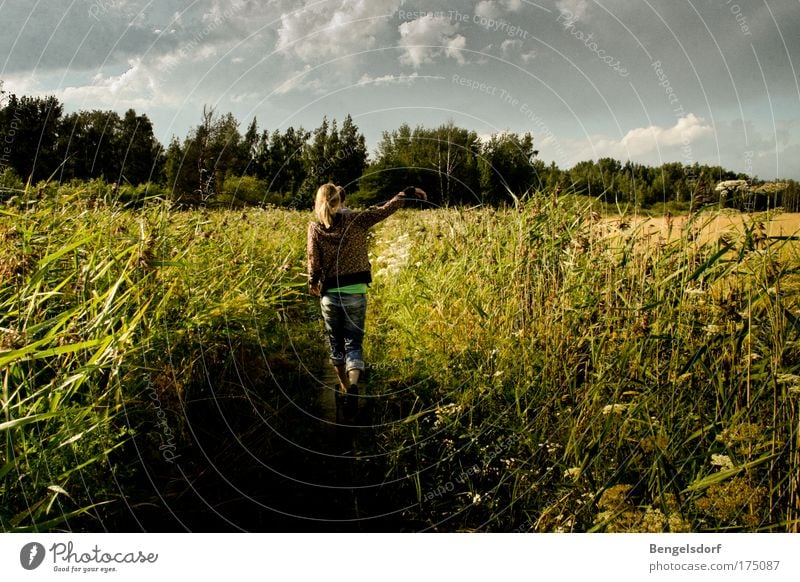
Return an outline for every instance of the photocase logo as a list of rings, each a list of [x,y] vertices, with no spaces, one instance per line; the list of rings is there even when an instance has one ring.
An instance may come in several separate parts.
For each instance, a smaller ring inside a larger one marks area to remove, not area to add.
[[[45,549],[42,544],[35,542],[31,542],[24,545],[20,553],[20,562],[23,568],[27,570],[33,570],[39,567],[42,563],[45,557]]]

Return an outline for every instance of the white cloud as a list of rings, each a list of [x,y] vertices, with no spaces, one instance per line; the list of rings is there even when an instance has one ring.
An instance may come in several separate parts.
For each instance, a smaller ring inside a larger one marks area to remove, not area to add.
[[[325,83],[319,77],[309,78],[308,74],[312,69],[311,65],[306,64],[303,69],[286,75],[286,80],[278,85],[274,90],[274,94],[283,95],[293,91],[308,91],[314,93],[324,93],[326,89]]]
[[[565,149],[570,151],[572,159],[576,161],[609,157],[624,160],[630,159],[643,162],[658,163],[663,160],[676,159],[689,159],[693,145],[714,137],[714,129],[701,118],[690,113],[678,120],[674,126],[669,127],[653,126],[630,129],[622,138],[618,139],[603,135],[593,136],[583,140],[560,140]]]
[[[400,58],[400,62],[418,68],[424,64],[432,63],[435,57],[441,54],[454,59],[462,65],[466,62],[462,49],[466,46],[466,38],[457,32],[459,27],[447,18],[437,17],[429,14],[414,20],[402,23],[399,27],[401,38],[399,44],[404,47],[404,51]]]
[[[390,32],[393,15],[405,0],[371,0],[343,1],[332,11],[332,3],[315,0],[308,0],[303,7],[283,14],[278,32],[277,49],[287,55],[292,55],[304,62],[317,62],[321,59],[329,59],[370,49],[378,45],[378,39]]]
[[[501,0],[501,3],[508,11],[513,12],[519,11],[523,4],[522,0]]]
[[[477,4],[475,8],[475,14],[480,17],[489,19],[493,19],[499,17],[499,9],[496,2],[492,0],[483,0]]]
[[[140,59],[133,59],[128,62],[128,69],[121,74],[105,76],[98,74],[93,77],[90,84],[79,86],[68,86],[54,92],[56,96],[67,102],[83,104],[90,108],[112,107],[124,107],[145,108],[150,106],[158,99],[165,100],[166,96],[159,90],[156,76],[144,65]]]
[[[437,79],[443,79],[446,77],[438,76],[424,76],[420,75],[416,72],[409,75],[397,75],[389,74],[377,77],[373,77],[368,74],[363,74],[357,84],[360,85],[371,85],[380,86],[397,85],[410,86],[415,82],[420,80]]]
[[[523,41],[519,39],[507,39],[502,42],[501,47],[502,52],[504,56],[508,56],[512,52],[516,52],[521,49],[523,45]]]
[[[444,53],[449,57],[455,59],[460,64],[464,64],[466,61],[464,57],[464,49],[466,45],[466,39],[462,34],[458,34],[452,38],[447,40],[447,47]]]
[[[537,53],[534,49],[523,53],[524,42],[520,39],[506,39],[501,43],[500,47],[503,58],[511,59],[516,56],[517,56],[521,59],[523,63],[528,63],[536,58]]]
[[[558,0],[556,3],[556,7],[561,11],[570,13],[574,19],[579,19],[584,16],[588,9],[588,0]]]
[[[510,12],[518,12],[522,6],[522,0],[482,0],[475,6],[475,15],[488,19],[496,19],[502,14],[503,10]]]
[[[247,103],[258,103],[264,96],[262,93],[250,92],[248,93],[234,94],[229,97],[229,101],[234,104]]]
[[[631,129],[617,144],[612,141],[607,145],[617,152],[618,157],[638,156],[649,153],[658,149],[694,143],[700,139],[713,135],[713,128],[702,119],[691,113],[679,119],[674,126],[667,128],[656,126]]]

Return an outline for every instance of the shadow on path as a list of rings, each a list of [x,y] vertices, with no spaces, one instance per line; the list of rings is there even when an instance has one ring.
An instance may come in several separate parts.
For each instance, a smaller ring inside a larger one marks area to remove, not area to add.
[[[188,531],[207,532],[248,531],[349,532],[414,531],[422,526],[404,521],[403,510],[413,495],[410,480],[387,481],[388,455],[376,453],[376,437],[380,429],[375,398],[361,398],[359,413],[349,424],[344,420],[335,398],[336,378],[332,370],[319,378],[312,378],[296,393],[272,388],[266,398],[263,389],[249,389],[231,385],[218,387],[211,397],[190,401],[185,407],[188,444],[176,451],[178,455],[174,462],[142,461],[152,498],[151,502],[129,507],[129,515],[120,529],[124,531]]]

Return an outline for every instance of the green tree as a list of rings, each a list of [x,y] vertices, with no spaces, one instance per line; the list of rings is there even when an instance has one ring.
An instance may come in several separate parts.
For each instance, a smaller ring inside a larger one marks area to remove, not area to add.
[[[25,179],[29,177],[35,182],[48,178],[59,169],[60,159],[57,149],[60,123],[63,112],[63,106],[54,96],[42,97],[18,97],[14,94],[9,94],[0,125],[0,141],[4,164],[12,167],[17,174]]]
[[[605,193],[602,177],[595,163],[591,161],[581,161],[576,164],[569,170],[568,175],[571,185],[571,189],[577,193],[595,197],[602,197],[606,201],[614,201],[613,198],[609,200]]]
[[[340,151],[340,157],[336,162],[333,178],[336,183],[344,186],[349,190],[356,190],[357,185],[367,166],[368,154],[364,135],[360,133],[349,114],[345,118],[339,133]]]
[[[481,146],[476,133],[448,123],[437,128],[430,129],[419,126],[413,130],[405,123],[393,132],[385,132],[377,149],[375,161],[368,167],[362,183],[365,190],[375,193],[396,192],[409,185],[420,186],[428,192],[430,202],[441,204],[473,203],[480,200],[480,174],[479,161]]]
[[[259,138],[257,123],[257,119],[254,117],[243,137],[240,145],[239,162],[239,166],[236,171],[241,175],[251,174],[256,175],[255,163],[262,143]]]
[[[98,178],[111,182],[117,182],[120,178],[124,153],[120,151],[118,133],[121,121],[119,115],[111,111],[92,110],[79,112],[66,115],[61,124],[61,147],[58,148],[63,158],[62,170],[60,174],[61,179],[77,178],[83,180]]]
[[[482,193],[486,201],[492,204],[511,201],[511,194],[521,198],[536,186],[537,169],[532,165],[538,152],[533,149],[533,137],[529,132],[521,135],[513,133],[500,133],[492,135],[488,141],[483,144],[481,159],[481,185]]]
[[[239,123],[231,113],[218,117],[211,108],[204,107],[201,123],[192,130],[185,140],[179,151],[172,143],[168,150],[167,177],[176,199],[183,203],[191,205],[202,205],[214,203],[217,192],[223,191],[225,180],[229,173],[235,175],[240,166],[242,138],[238,130]],[[180,153],[180,161],[174,158]]]
[[[180,200],[182,193],[191,192],[195,186],[196,182],[189,183],[192,178],[192,172],[184,170],[185,157],[185,153],[180,141],[178,138],[173,136],[167,149],[164,158],[164,172],[167,186],[170,190],[172,199]]]
[[[268,181],[268,191],[287,195],[295,206],[306,205],[309,201],[310,192],[305,192],[302,201],[298,197],[307,180],[309,174],[306,153],[307,144],[310,134],[301,127],[297,129],[290,126],[282,134],[276,130],[271,137],[266,177]]]
[[[146,115],[137,115],[133,109],[129,109],[125,114],[120,124],[117,138],[118,148],[122,155],[122,166],[121,170],[122,180],[134,184],[138,184],[161,181],[164,167],[164,161],[162,147],[154,136],[152,123]]]

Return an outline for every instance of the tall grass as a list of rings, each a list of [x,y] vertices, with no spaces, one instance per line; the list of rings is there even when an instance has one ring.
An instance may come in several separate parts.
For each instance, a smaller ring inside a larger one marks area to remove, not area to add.
[[[697,234],[707,216],[696,214],[676,241],[656,240],[640,231],[610,231],[587,206],[537,198],[512,210],[439,211],[420,221],[416,214],[388,223],[379,235],[376,260],[391,263],[398,239],[407,235],[410,257],[373,292],[370,356],[381,361],[380,383],[387,396],[413,403],[413,414],[401,423],[387,423],[382,448],[391,452],[397,479],[411,471],[417,503],[407,514],[434,529],[549,531],[796,531],[798,524],[798,390],[800,386],[798,276],[798,248],[795,240],[768,240],[753,220],[739,236],[699,244]]]
[[[251,345],[279,352],[284,348],[264,339],[265,331],[281,325],[281,312],[297,302],[303,251],[299,213],[237,212],[180,212],[155,199],[136,212],[87,200],[84,190],[63,188],[55,198],[19,202],[0,211],[0,375],[2,379],[2,451],[0,455],[0,527],[4,530],[103,529],[109,517],[163,495],[163,491],[130,492],[131,481],[149,459],[163,472],[192,427],[187,423],[187,404],[208,396],[208,373],[213,377],[235,352]],[[221,389],[212,394],[222,399],[232,393]]]
[[[793,237],[768,238],[756,218],[746,220],[742,232],[711,240],[697,235],[712,214],[696,214],[675,237],[662,239],[614,221],[600,221],[587,203],[536,196],[510,209],[402,211],[377,227],[372,252],[375,283],[370,291],[366,353],[371,373],[364,391],[373,404],[371,421],[355,440],[356,461],[367,467],[372,511],[398,512],[401,528],[452,531],[797,531],[800,506],[797,404],[800,396],[800,257]],[[310,213],[278,210],[181,211],[153,198],[131,211],[111,201],[93,202],[78,185],[9,203],[0,213],[0,372],[2,387],[0,474],[0,528],[7,531],[138,529],[147,511],[192,514],[198,521],[162,527],[197,530],[215,512],[193,508],[222,482],[227,488],[219,503],[268,487],[280,467],[268,465],[272,457],[314,459],[308,452],[321,436],[306,408],[325,356],[315,304],[304,296],[305,229]],[[247,498],[241,515],[269,504]],[[347,490],[343,475],[330,475],[335,490]],[[270,488],[283,495],[299,484]]]

